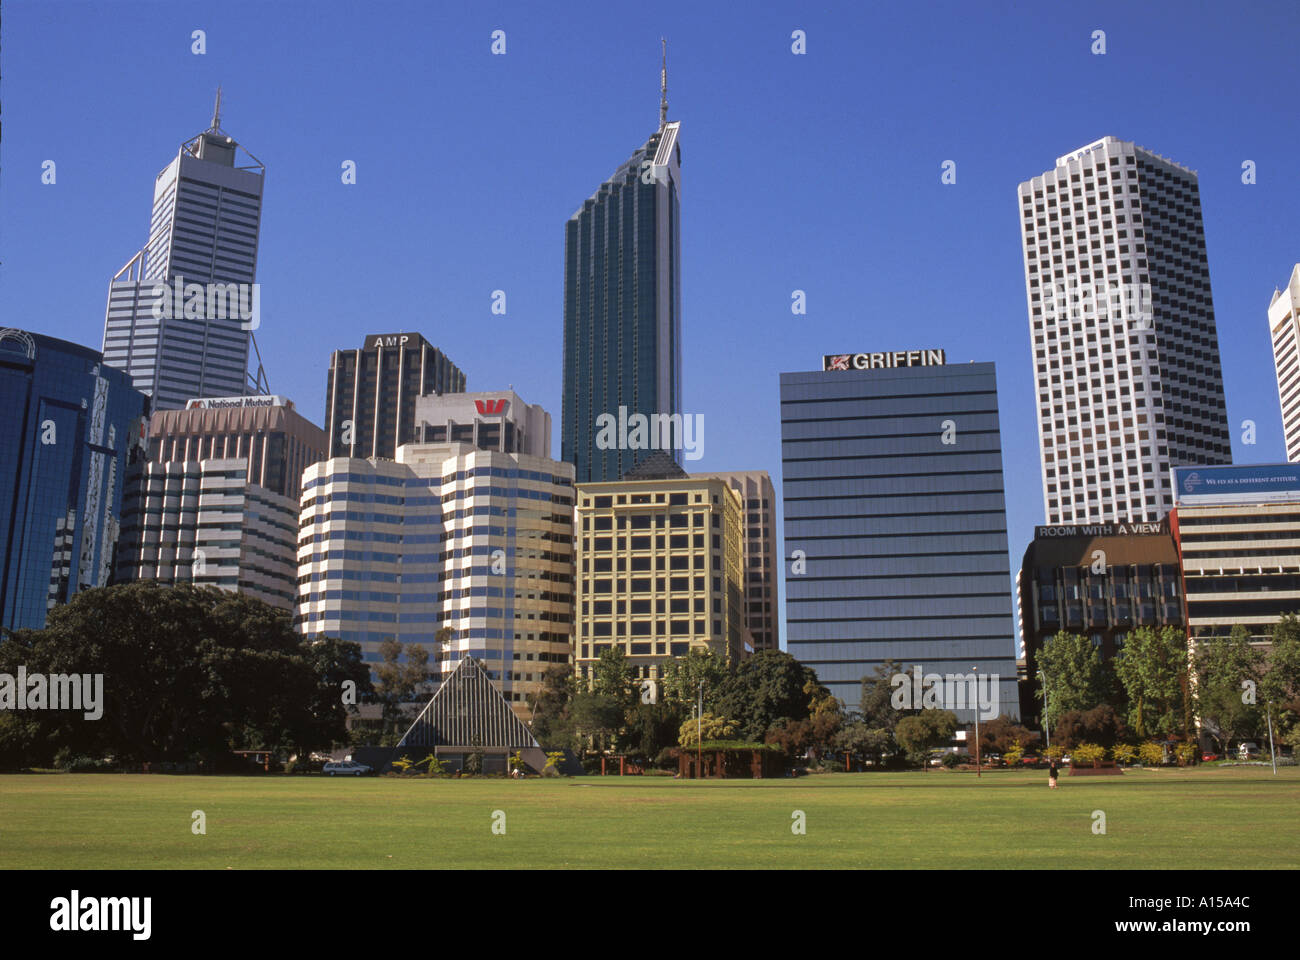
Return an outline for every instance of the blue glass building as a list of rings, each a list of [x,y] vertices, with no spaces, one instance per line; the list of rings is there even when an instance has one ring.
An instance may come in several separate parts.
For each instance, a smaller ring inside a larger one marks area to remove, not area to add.
[[[620,407],[629,415],[681,414],[681,319],[679,199],[681,154],[678,123],[665,122],[568,220],[565,231],[565,280],[561,459],[575,465],[575,483],[615,481],[653,452],[649,449],[602,448],[598,437],[600,416],[620,417]]]
[[[860,680],[888,658],[904,669],[918,664],[924,673],[997,675],[999,712],[1019,717],[1009,560],[995,370],[992,362],[944,366],[941,350],[827,357],[822,371],[780,375],[788,652],[811,667],[836,696],[855,709],[860,699]],[[956,709],[959,720],[970,721],[973,711]]]
[[[133,387],[127,373],[105,366],[101,353],[90,348],[14,329],[0,330],[0,404],[7,413],[0,421],[0,540],[0,628],[43,628],[48,610],[83,589],[108,584],[119,527],[124,475],[132,450],[138,447],[147,421],[148,399]]]

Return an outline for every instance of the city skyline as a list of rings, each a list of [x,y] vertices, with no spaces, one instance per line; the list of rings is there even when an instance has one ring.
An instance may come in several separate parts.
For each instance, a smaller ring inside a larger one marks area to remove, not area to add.
[[[419,261],[452,281],[438,284],[436,328],[421,319],[379,324],[369,320],[371,285],[305,269],[326,208],[340,223],[359,229],[365,216],[392,219],[394,189],[408,189],[406,179],[359,161],[358,188],[367,187],[366,199],[350,196],[337,177],[343,153],[326,165],[320,157],[321,137],[301,136],[303,147],[287,150],[286,134],[300,130],[296,122],[282,134],[276,128],[282,104],[259,103],[250,88],[225,79],[231,125],[245,133],[277,175],[270,197],[285,189],[275,243],[281,269],[281,316],[294,316],[290,329],[276,329],[269,306],[278,295],[269,292],[264,305],[264,346],[278,361],[267,366],[275,391],[293,398],[313,418],[321,407],[328,348],[354,342],[367,329],[420,329],[476,378],[503,369],[499,346],[503,341],[515,348],[508,378],[527,396],[558,410],[556,357],[560,291],[555,212],[605,174],[604,158],[643,135],[657,92],[652,87],[663,32],[674,44],[674,102],[696,111],[682,118],[693,129],[710,131],[691,140],[692,198],[683,223],[684,315],[700,319],[687,324],[683,349],[684,406],[702,411],[719,426],[711,431],[701,470],[768,469],[779,484],[777,414],[769,395],[778,369],[815,369],[823,348],[807,335],[815,330],[828,348],[855,344],[861,324],[896,324],[908,311],[896,309],[920,291],[932,297],[936,280],[925,265],[940,259],[947,269],[937,288],[945,297],[972,288],[982,306],[973,325],[936,319],[924,312],[954,355],[979,356],[990,324],[1003,333],[996,346],[1012,515],[1011,552],[1017,554],[1043,515],[1026,451],[1036,452],[1032,389],[1024,361],[1031,349],[1025,330],[1016,225],[1009,217],[1009,193],[1065,146],[1087,143],[1107,133],[1149,144],[1199,170],[1219,324],[1223,330],[1224,368],[1235,460],[1263,463],[1283,459],[1261,304],[1296,260],[1293,245],[1268,239],[1277,232],[1269,223],[1259,222],[1261,207],[1284,212],[1296,199],[1278,194],[1280,162],[1288,154],[1287,135],[1258,146],[1241,128],[1235,138],[1204,120],[1217,96],[1210,76],[1188,82],[1184,109],[1158,116],[1144,112],[1140,96],[1132,103],[1085,109],[1035,126],[1013,146],[992,135],[971,142],[998,145],[995,163],[958,143],[986,113],[936,137],[927,131],[905,146],[894,137],[894,148],[856,153],[844,140],[845,165],[797,146],[848,134],[816,108],[792,112],[799,138],[770,140],[757,173],[726,158],[751,141],[761,117],[743,125],[720,111],[723,105],[807,103],[813,71],[823,92],[826,74],[845,62],[850,36],[861,39],[867,24],[832,31],[830,22],[803,17],[811,40],[806,60],[791,55],[785,18],[759,18],[727,38],[723,50],[710,54],[700,42],[673,38],[689,31],[690,17],[680,11],[665,15],[680,25],[675,30],[657,25],[616,44],[622,68],[601,57],[616,88],[589,99],[602,105],[566,144],[567,169],[546,186],[549,214],[530,204],[527,193],[500,185],[505,174],[531,168],[518,157],[489,158],[482,152],[494,134],[485,126],[471,139],[482,169],[474,174],[441,166],[465,200],[446,201],[463,214],[491,197],[494,214],[462,236],[464,250],[431,262],[424,253]],[[175,143],[177,121],[210,102],[211,92],[238,60],[179,60],[188,50],[178,49],[176,63],[202,67],[184,91],[168,91],[172,120],[142,122],[139,148],[96,159],[127,170],[113,204],[128,210],[139,207],[139,193],[126,187],[141,181],[161,143]],[[3,262],[11,269],[3,294],[7,307],[25,309],[30,296],[13,278],[30,276],[45,300],[45,265],[12,243],[26,216],[68,191],[79,197],[79,181],[62,162],[58,184],[17,189],[13,178],[5,178],[7,224],[12,232]],[[1123,86],[1124,76],[1152,68],[1132,64],[1135,31],[1149,44],[1156,15],[1107,12],[1112,49],[1103,58],[1089,55],[1087,37],[1094,17],[1080,17],[1076,68],[1098,72],[1098,93]],[[375,260],[365,250],[343,244],[353,275],[380,279],[381,294],[401,301],[421,289],[411,249],[389,249],[387,262]],[[510,51],[500,62],[491,60],[471,18],[464,23],[466,51],[454,51],[452,67],[480,76],[490,63],[519,64],[508,83],[521,83],[537,66],[538,48],[511,32]],[[772,82],[715,90],[701,82],[712,59],[760,49]],[[69,295],[84,284],[84,277],[67,278],[54,292],[58,325],[25,324],[26,327],[91,345],[96,337],[74,332],[86,326]],[[1279,14],[1246,16],[1237,29],[1222,33],[1225,43],[1242,44],[1265,23],[1276,30]],[[806,181],[836,169],[845,196],[836,206],[814,201],[826,195]],[[959,228],[951,240],[914,227],[929,217],[955,218]],[[482,111],[505,93],[490,83],[457,109]],[[50,106],[51,92],[10,94],[22,119],[23,101]],[[491,313],[490,292],[504,288],[511,306],[502,318]],[[790,291],[808,293],[809,314],[790,314]],[[959,171],[954,185],[941,184],[941,164],[951,154]],[[1243,159],[1259,163],[1259,184],[1241,183]],[[723,239],[743,244],[744,256],[719,259]],[[1256,425],[1256,446],[1243,445],[1240,425],[1247,418]],[[578,104],[588,99],[573,82],[561,82],[558,88]],[[992,255],[970,247],[970,236],[994,237]],[[463,259],[493,238],[493,253],[480,257],[478,267]],[[873,198],[882,183],[898,183],[883,207]],[[525,122],[511,136],[532,140],[541,127]],[[311,171],[315,186],[308,190],[288,172]],[[90,230],[76,244],[89,243],[104,215],[92,213]],[[1163,64],[1179,44],[1163,42],[1156,59]],[[325,316],[329,337],[319,347],[318,318]],[[990,40],[1002,23],[981,25],[981,37]],[[287,256],[288,245],[305,246],[301,259]],[[319,293],[328,293],[328,316],[319,311]],[[1274,251],[1276,261],[1260,262],[1259,250]],[[809,171],[798,183],[787,176],[796,168]],[[879,214],[846,220],[848,210]],[[526,221],[529,226],[518,238],[507,235]],[[264,228],[263,261],[273,230]],[[1223,142],[1244,145],[1232,157]],[[1126,52],[1115,38],[1130,31]],[[911,230],[895,228],[904,214]],[[935,18],[941,32],[954,26]],[[1263,106],[1240,113],[1259,116]]]

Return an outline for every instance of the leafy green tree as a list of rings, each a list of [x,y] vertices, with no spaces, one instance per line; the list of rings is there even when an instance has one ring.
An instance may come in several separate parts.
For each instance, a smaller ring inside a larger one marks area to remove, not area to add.
[[[879,765],[888,754],[894,752],[896,745],[889,730],[882,728],[871,728],[864,722],[857,720],[845,723],[836,735],[833,744],[835,750]]]
[[[896,662],[892,660],[887,660],[877,666],[873,674],[861,678],[860,713],[861,722],[869,729],[882,730],[891,738],[898,721],[906,714],[892,706],[891,699],[893,691],[891,678],[902,671]]]
[[[648,760],[653,761],[663,749],[677,745],[679,729],[687,713],[674,703],[659,702],[655,703],[638,703],[626,712],[624,733],[620,739],[620,743],[625,743],[628,751]]]
[[[958,725],[957,717],[949,710],[923,710],[916,714],[903,717],[898,723],[894,732],[895,738],[911,760],[924,765],[931,751],[952,739]]]
[[[700,681],[703,681],[704,710],[713,711],[731,670],[725,660],[704,648],[693,648],[685,656],[669,659],[662,668],[662,692],[661,701],[682,707],[693,714],[697,707]]]
[[[1272,632],[1270,649],[1267,658],[1267,662],[1259,688],[1258,700],[1262,704],[1272,704],[1272,719],[1278,729],[1300,728],[1300,644],[1300,620],[1293,613],[1282,616]]]
[[[1197,678],[1196,697],[1203,729],[1209,732],[1219,746],[1220,751],[1226,754],[1232,741],[1255,734],[1262,726],[1263,710],[1257,698],[1244,697],[1243,681],[1260,685],[1264,659],[1261,651],[1251,645],[1248,630],[1238,623],[1228,637],[1217,637],[1196,640],[1193,660]]]
[[[421,645],[410,643],[404,645],[393,637],[380,642],[379,651],[381,659],[374,669],[377,682],[374,687],[374,697],[381,706],[384,728],[381,743],[394,745],[405,731],[410,719],[403,706],[416,699],[424,690],[430,676],[428,664],[428,650]]]
[[[1190,661],[1187,638],[1183,631],[1174,627],[1163,627],[1159,631],[1144,626],[1132,632],[1115,660],[1115,671],[1124,688],[1128,702],[1128,722],[1138,737],[1187,735],[1192,725],[1192,708],[1190,692]]]
[[[615,748],[618,735],[624,725],[626,710],[625,705],[617,700],[592,690],[579,689],[574,695],[569,706],[575,733],[582,742],[589,743],[598,753]]]
[[[705,743],[737,739],[738,724],[733,720],[706,712],[699,718],[690,718],[682,722],[679,729],[678,744],[683,747],[698,745],[701,735]]]
[[[810,712],[810,695],[805,688],[811,683],[816,688],[822,689],[814,671],[783,651],[766,650],[758,653],[738,664],[726,681],[716,703],[716,709],[739,723],[739,736],[746,741],[761,742],[770,728],[782,720],[808,719]]]
[[[579,749],[580,744],[571,713],[571,702],[576,693],[576,681],[571,665],[553,664],[543,674],[540,689],[527,695],[531,713],[530,728],[538,742],[551,749]]]
[[[367,689],[349,647],[332,640],[321,645],[295,633],[289,614],[242,594],[188,584],[172,588],[150,580],[82,591],[50,613],[44,630],[18,630],[0,642],[0,672],[15,673],[19,664],[36,674],[103,674],[102,717],[89,721],[81,711],[47,711],[0,727],[0,741],[20,738],[27,752],[24,765],[47,761],[53,751],[96,757],[111,755],[120,762],[167,760],[224,759],[232,748],[243,746],[286,752],[328,745],[343,733],[342,679],[357,678],[360,692]]]
[[[625,710],[632,708],[639,698],[639,683],[636,679],[622,647],[618,645],[611,645],[602,651],[592,670],[592,688],[596,694],[617,703]]]
[[[1053,731],[1060,716],[1067,711],[1084,711],[1115,700],[1116,688],[1111,667],[1102,660],[1099,650],[1084,636],[1063,631],[1046,640],[1038,654],[1038,665],[1046,680],[1047,706],[1044,721]],[[1040,684],[1035,695],[1040,701],[1043,696],[1043,688]]]

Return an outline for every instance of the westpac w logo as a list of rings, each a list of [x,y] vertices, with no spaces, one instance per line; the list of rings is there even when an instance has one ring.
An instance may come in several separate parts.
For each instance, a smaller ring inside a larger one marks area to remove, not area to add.
[[[498,415],[504,413],[507,403],[506,398],[498,398],[496,399],[475,399],[475,405],[478,413],[485,415]]]

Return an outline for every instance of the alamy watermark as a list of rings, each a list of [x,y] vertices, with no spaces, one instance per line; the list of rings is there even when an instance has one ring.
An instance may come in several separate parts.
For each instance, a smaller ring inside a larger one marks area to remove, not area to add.
[[[1152,289],[1150,283],[1082,282],[1074,275],[1067,279],[1044,285],[1041,289],[1043,315],[1049,319],[1091,320],[1102,319],[1129,320],[1135,326],[1148,329],[1152,324]]]
[[[596,418],[597,433],[595,440],[596,447],[601,450],[617,449],[624,450],[682,450],[686,460],[699,460],[703,455],[702,447],[704,429],[703,414],[657,414],[628,413],[627,406],[619,406],[617,416],[611,413],[601,413]]]
[[[0,672],[0,710],[81,710],[86,720],[99,720],[103,712],[103,674],[58,674],[28,673],[25,666],[18,666],[17,676]]]
[[[911,673],[896,673],[891,676],[891,706],[896,710],[935,709],[957,710],[976,709],[980,719],[992,719],[1000,714],[999,675],[973,672],[966,674],[922,674],[920,666],[914,666]]]
[[[173,319],[239,319],[241,330],[257,330],[260,326],[260,283],[187,283],[179,273],[171,283],[155,283],[151,293],[156,298],[151,311],[154,320]]]

